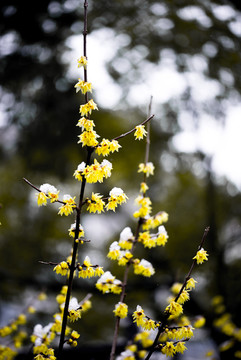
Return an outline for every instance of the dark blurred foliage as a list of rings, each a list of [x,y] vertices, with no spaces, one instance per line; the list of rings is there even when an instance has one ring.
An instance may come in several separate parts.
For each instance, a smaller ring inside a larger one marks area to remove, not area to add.
[[[146,117],[146,112],[130,103],[128,96],[132,84],[141,84],[148,76],[147,63],[158,64],[168,56],[175,59],[176,70],[184,76],[195,67],[192,62],[195,57],[203,64],[202,72],[205,78],[216,81],[220,88],[219,95],[205,102],[199,101],[193,96],[193,89],[187,86],[181,97],[171,99],[167,103],[157,106],[157,112],[152,123],[150,160],[156,165],[155,177],[150,179],[150,196],[153,200],[153,213],[163,209],[171,215],[167,227],[170,239],[165,249],[150,251],[148,255],[158,274],[152,279],[141,279],[130,276],[130,288],[134,289],[135,298],[130,292],[127,299],[133,309],[138,302],[157,312],[166,305],[155,300],[160,289],[167,289],[175,280],[182,281],[206,226],[212,226],[205,246],[210,254],[210,262],[197,270],[200,278],[205,284],[203,292],[197,292],[189,306],[189,313],[195,315],[198,311],[208,314],[211,325],[210,298],[217,294],[222,294],[237,326],[241,326],[240,301],[241,297],[240,278],[241,270],[240,257],[235,258],[240,240],[241,197],[235,186],[224,179],[217,179],[211,168],[211,160],[204,153],[186,154],[177,152],[172,145],[172,137],[180,131],[179,115],[184,109],[192,114],[194,123],[198,126],[200,116],[205,112],[219,121],[225,121],[225,113],[228,102],[234,104],[240,101],[241,77],[240,32],[237,27],[240,22],[240,1],[181,0],[160,2],[155,1],[99,0],[89,2],[89,32],[110,28],[117,36],[118,50],[108,64],[108,71],[122,91],[121,100],[115,110],[102,109],[94,114],[98,133],[108,138],[112,138],[130,129]],[[81,34],[83,27],[83,2],[74,0],[52,1],[2,0],[0,4],[0,33],[1,51],[0,55],[1,105],[6,120],[0,131],[1,220],[0,257],[1,292],[2,300],[20,302],[25,288],[35,290],[46,288],[54,293],[59,291],[61,281],[47,268],[39,264],[39,260],[61,261],[70,249],[67,230],[73,220],[58,217],[52,208],[37,208],[33,192],[21,178],[26,177],[37,186],[47,182],[63,188],[65,193],[78,194],[78,186],[71,176],[79,163],[85,159],[85,150],[76,144],[78,132],[76,125],[81,98],[73,91],[73,79],[67,76],[68,64],[63,56],[68,50],[68,37]],[[127,193],[137,193],[142,176],[136,174],[138,163],[144,161],[144,142],[133,142],[130,136],[121,140],[122,150],[110,157],[114,167],[113,176],[105,184],[87,189],[105,193],[115,185],[125,188]],[[89,342],[88,332],[101,341],[111,338],[113,317],[108,308],[113,308],[117,298],[111,295],[100,296],[87,281],[79,281],[74,288],[84,296],[87,291],[94,291],[93,309],[81,322],[80,327],[85,330],[83,341]],[[128,207],[123,207],[110,222],[118,221],[122,224],[134,226]],[[221,19],[216,8],[222,5],[232,7],[231,15]],[[110,241],[117,240],[122,227],[110,238],[97,248],[106,252]],[[96,319],[102,315],[102,320],[97,322],[111,324],[106,331],[96,325]],[[109,262],[105,265],[121,277],[122,271]],[[102,226],[108,227],[108,219]],[[95,248],[94,239],[91,248]]]

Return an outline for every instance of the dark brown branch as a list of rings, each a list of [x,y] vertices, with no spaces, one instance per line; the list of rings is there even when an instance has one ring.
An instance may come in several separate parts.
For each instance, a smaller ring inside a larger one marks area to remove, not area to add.
[[[112,139],[112,141],[115,140],[119,140],[119,139],[124,137],[132,133],[136,130],[135,126],[134,128],[125,133],[122,134]],[[152,115],[150,116],[141,123],[138,125],[144,125],[151,120],[154,116],[155,115]]]

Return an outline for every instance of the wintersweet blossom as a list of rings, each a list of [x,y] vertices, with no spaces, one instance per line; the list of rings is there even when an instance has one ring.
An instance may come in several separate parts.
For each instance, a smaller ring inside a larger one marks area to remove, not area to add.
[[[202,248],[201,248],[193,258],[194,259],[196,260],[197,264],[201,264],[206,260],[208,260],[208,255],[206,251]]]
[[[98,145],[96,148],[95,152],[99,155],[107,156],[108,155],[113,152],[118,151],[121,146],[116,139],[111,141],[107,139],[103,139]]]
[[[76,223],[75,223],[71,224],[71,225],[68,231],[69,231],[69,236],[74,237],[75,237],[76,229]],[[82,225],[80,223],[79,226],[78,238],[83,237],[84,237],[84,230]]]
[[[140,341],[142,346],[144,347],[142,348],[147,348],[153,344],[153,340],[151,339],[150,338],[150,331],[142,331],[138,333],[137,333],[134,339],[134,341]]]
[[[191,290],[195,288],[195,283],[197,283],[197,281],[192,278],[189,278],[187,281],[185,288],[188,290]]]
[[[94,159],[94,163],[90,165],[85,168],[82,174],[85,178],[87,183],[90,183],[103,182],[103,179],[111,176],[112,165],[109,161],[104,159],[101,164],[96,159]]]
[[[49,344],[51,336],[51,330],[53,323],[50,323],[44,327],[40,324],[36,324],[34,327],[33,334],[31,338],[33,341],[35,346],[40,346],[42,343]]]
[[[152,276],[155,272],[155,271],[151,263],[148,261],[144,259],[143,259],[140,261],[139,259],[135,259],[133,262],[134,273],[137,275],[141,275],[147,277],[148,277]]]
[[[67,274],[69,270],[69,264],[67,262],[63,261],[62,262],[56,265],[53,270],[54,272],[55,270],[56,274],[59,274],[63,276],[67,275]]]
[[[81,128],[83,132],[83,130],[85,130],[89,131],[93,130],[93,128],[95,125],[93,120],[85,118],[86,117],[82,117],[77,121],[79,122],[75,125]]]
[[[166,342],[166,343],[162,348],[161,350],[163,354],[165,354],[167,356],[173,357],[175,353],[175,347],[173,343],[174,342]]]
[[[168,236],[167,232],[164,226],[162,225],[158,227],[158,232],[156,240],[158,246],[165,246],[166,242],[167,242]]]
[[[107,257],[113,260],[117,260],[120,256],[120,247],[117,241],[115,241],[110,245],[109,249],[109,253],[108,251]]]
[[[76,88],[76,93],[80,91],[85,95],[88,92],[92,92],[92,84],[90,82],[86,82],[83,80],[79,78],[78,80],[79,80],[75,85],[74,87]]]
[[[160,225],[164,224],[163,223],[168,221],[168,215],[166,212],[162,211],[151,217],[147,217],[143,220],[145,221],[143,225],[143,229],[146,230],[150,229],[154,229]]]
[[[120,255],[118,259],[118,265],[120,266],[124,266],[128,263],[129,263],[130,260],[133,256],[133,254],[127,250],[121,250],[120,253]]]
[[[144,246],[145,247],[151,248],[156,246],[156,241],[155,237],[152,237],[150,233],[148,232],[150,231],[146,231],[141,233],[140,233],[138,238],[138,242],[141,242]]]
[[[139,195],[135,200],[136,203],[141,206],[140,209],[135,212],[134,212],[133,216],[136,218],[144,218],[149,215],[151,211],[151,207],[152,203],[149,197],[143,197]]]
[[[123,249],[130,250],[132,247],[134,239],[134,237],[130,227],[125,227],[120,234],[119,243],[118,241],[119,246]]]
[[[172,318],[177,317],[182,314],[183,310],[182,305],[181,305],[173,300],[166,308],[165,311],[167,313],[169,313]]]
[[[96,284],[96,288],[104,293],[108,293],[111,292],[116,294],[120,294],[122,290],[122,285],[121,281],[117,279],[108,271],[107,271],[99,278]]]
[[[59,209],[59,210],[58,214],[67,216],[72,213],[74,208],[76,208],[75,197],[73,199],[69,194],[65,194],[63,198],[64,205],[62,205]]]
[[[81,162],[78,166],[73,175],[78,181],[82,181],[82,174],[86,166],[86,163],[85,162]]]
[[[115,211],[116,208],[118,204],[120,204],[125,203],[128,198],[121,188],[114,187],[109,193],[108,203],[106,205],[107,210],[111,210]]]
[[[90,100],[89,101],[89,102],[83,105],[80,105],[79,111],[82,117],[83,116],[93,113],[92,112],[92,110],[98,110],[97,104],[93,101],[93,99],[92,99]]]
[[[78,69],[80,67],[84,67],[86,70],[87,64],[88,62],[86,57],[85,56],[81,56],[78,60],[77,58],[78,65]]]
[[[154,166],[152,162],[147,162],[146,164],[142,163],[139,164],[139,167],[138,172],[143,172],[148,178],[149,176],[154,174]]]
[[[70,346],[75,347],[77,346],[77,340],[80,336],[80,335],[77,331],[73,330],[71,333],[70,337],[67,342]]]
[[[40,191],[37,195],[37,200],[38,206],[44,205],[44,207],[47,203],[47,199],[50,199],[51,204],[52,203],[58,200],[58,196],[59,192],[55,187],[47,183],[40,186]]]
[[[197,316],[197,317],[194,322],[194,324],[193,322],[194,328],[200,328],[204,326],[206,322],[206,319],[202,316]]]
[[[116,316],[122,318],[126,318],[128,313],[128,308],[127,304],[126,304],[122,302],[117,302],[119,303],[115,305],[115,309],[113,311],[115,315]]]
[[[140,305],[137,305],[136,310],[133,314],[132,316],[133,318],[134,324],[135,322],[137,326],[142,326],[144,324],[144,320],[146,316],[143,309]]]
[[[149,189],[148,185],[144,182],[142,182],[140,186],[140,192],[144,194],[145,194],[148,189]]]
[[[91,130],[85,131],[83,131],[81,135],[77,136],[79,137],[79,139],[78,143],[81,143],[83,148],[85,146],[94,147],[98,145],[97,137],[98,139],[99,135],[95,132],[97,131]]]
[[[181,341],[180,341],[176,344],[175,351],[182,354],[183,354],[184,351],[187,350],[186,345],[185,347],[185,342]]]
[[[142,138],[147,135],[147,131],[145,129],[144,125],[139,125],[135,127],[135,133],[134,131],[135,140],[139,139],[138,140],[144,139]]]
[[[81,319],[81,308],[78,302],[77,298],[74,297],[70,299],[68,310],[68,314],[71,322],[78,320],[80,317]]]
[[[88,203],[87,210],[91,213],[100,213],[104,211],[105,202],[102,199],[103,196],[97,193],[93,193],[92,191],[92,194],[91,199],[87,199],[87,205]]]
[[[88,256],[86,256],[82,266],[78,265],[79,277],[85,278],[89,277],[88,278],[92,277],[96,275],[94,267],[90,260],[90,259]]]

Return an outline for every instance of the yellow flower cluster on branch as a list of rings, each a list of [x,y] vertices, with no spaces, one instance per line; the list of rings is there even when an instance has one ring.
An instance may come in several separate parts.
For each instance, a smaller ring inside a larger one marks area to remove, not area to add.
[[[99,278],[96,284],[96,288],[102,292],[105,293],[109,293],[111,292],[115,294],[120,294],[122,290],[122,282],[114,277],[109,271],[107,271]]]
[[[52,203],[58,200],[58,196],[59,192],[55,187],[47,183],[40,186],[40,191],[37,195],[37,200],[38,206],[46,205],[47,204],[47,200],[50,199],[51,204]]]
[[[126,318],[128,313],[128,308],[127,304],[123,303],[124,302],[119,302],[119,303],[115,305],[115,309],[113,311],[115,315],[116,316],[122,318]]]

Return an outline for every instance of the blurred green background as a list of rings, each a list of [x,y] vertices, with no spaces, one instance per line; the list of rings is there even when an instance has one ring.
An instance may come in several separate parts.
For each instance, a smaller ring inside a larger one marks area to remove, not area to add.
[[[197,277],[200,285],[186,309],[192,316],[201,313],[207,316],[209,334],[218,345],[223,339],[212,326],[211,298],[219,293],[224,297],[226,306],[237,326],[241,327],[241,290],[240,231],[241,197],[238,187],[227,178],[218,176],[213,169],[212,155],[198,148],[194,151],[185,152],[175,146],[174,137],[181,133],[187,121],[195,132],[202,126],[202,120],[206,115],[219,126],[225,127],[228,109],[240,103],[241,87],[240,23],[241,17],[239,1],[176,0],[159,2],[154,0],[119,1],[89,1],[88,27],[89,31],[90,77],[96,90],[93,96],[100,110],[93,115],[98,133],[103,137],[112,138],[130,129],[146,118],[151,94],[147,85],[153,71],[175,70],[183,87],[179,93],[174,91],[166,98],[161,96],[173,78],[160,84],[153,102],[152,112],[155,116],[151,126],[151,146],[150,159],[155,165],[155,176],[151,178],[149,195],[153,201],[153,213],[162,210],[168,211],[170,217],[166,227],[169,235],[169,241],[165,249],[145,250],[142,255],[153,263],[157,274],[149,280],[130,276],[130,288],[135,290],[126,298],[133,310],[137,304],[145,306],[155,315],[166,306],[159,295],[165,292],[174,281],[182,281],[190,265],[206,225],[211,227],[205,247],[210,255],[209,262],[198,269]],[[1,112],[0,135],[0,218],[2,225],[0,229],[0,322],[3,326],[32,295],[45,288],[52,298],[60,289],[64,279],[54,275],[50,268],[40,264],[39,260],[58,262],[70,252],[71,244],[67,231],[74,218],[62,218],[57,215],[57,206],[37,208],[35,192],[24,183],[23,176],[37,186],[47,182],[54,185],[64,193],[78,195],[79,187],[72,175],[78,164],[85,159],[85,150],[76,144],[79,130],[76,126],[79,106],[85,100],[76,94],[73,87],[77,80],[76,59],[82,54],[83,2],[72,0],[35,2],[31,1],[2,0],[0,4],[0,61],[0,108]],[[84,215],[82,220],[92,244],[86,246],[81,257],[89,254],[92,260],[117,274],[121,279],[122,271],[105,258],[110,243],[118,238],[121,231],[126,225],[135,229],[132,202],[138,192],[142,176],[137,174],[138,164],[144,161],[145,143],[134,141],[133,136],[129,136],[120,141],[123,149],[108,158],[113,164],[113,176],[102,184],[87,186],[87,195],[94,191],[106,194],[114,185],[123,188],[131,200],[114,214]],[[78,326],[85,330],[82,343],[110,342],[114,318],[111,311],[118,298],[111,295],[100,296],[95,290],[93,281],[78,281],[73,285],[79,299],[88,292],[94,292],[93,308]],[[196,94],[189,75],[194,73],[208,84],[215,84],[216,92],[208,88],[205,100]],[[94,68],[102,64],[106,66],[103,78]],[[103,321],[107,325],[105,329],[99,326]],[[47,314],[41,314],[41,322]]]

